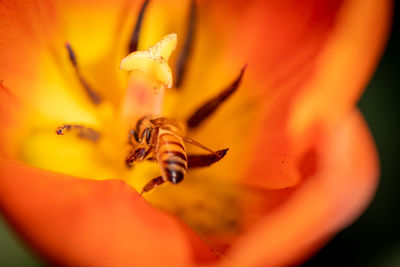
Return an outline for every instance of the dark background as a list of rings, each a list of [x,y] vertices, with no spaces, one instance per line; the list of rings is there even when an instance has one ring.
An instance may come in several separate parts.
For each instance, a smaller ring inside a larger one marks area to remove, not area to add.
[[[363,113],[370,127],[379,151],[381,163],[381,179],[379,188],[373,202],[364,214],[351,226],[340,233],[316,255],[306,263],[303,267],[324,266],[400,266],[400,222],[399,218],[400,194],[400,133],[398,111],[400,96],[400,69],[398,65],[400,61],[400,20],[398,12],[396,12],[393,25],[392,34],[385,53],[373,78],[359,103],[359,107]],[[14,236],[2,218],[0,218],[0,266],[44,266],[41,262],[26,252],[25,248]]]

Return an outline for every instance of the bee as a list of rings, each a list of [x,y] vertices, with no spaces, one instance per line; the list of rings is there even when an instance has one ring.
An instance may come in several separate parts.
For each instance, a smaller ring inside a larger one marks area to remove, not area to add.
[[[126,163],[128,167],[132,167],[135,163],[147,160],[155,161],[159,164],[161,175],[148,182],[142,189],[141,194],[149,191],[167,181],[176,184],[180,183],[185,177],[188,168],[208,166],[218,161],[224,157],[228,149],[219,150],[215,152],[207,147],[192,139],[185,137],[183,129],[176,120],[164,117],[154,118],[149,116],[145,116],[138,121],[134,129],[130,129],[128,142],[132,147],[126,159]],[[208,154],[200,155],[187,155],[185,143],[189,143],[199,147],[209,152]]]

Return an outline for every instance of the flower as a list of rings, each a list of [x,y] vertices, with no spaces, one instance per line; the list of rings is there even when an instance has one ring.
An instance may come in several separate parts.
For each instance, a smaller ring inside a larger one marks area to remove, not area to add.
[[[144,163],[130,170],[124,166],[126,134],[138,110],[152,107],[144,100],[151,99],[152,80],[138,73],[132,81],[119,69],[120,61],[125,57],[135,18],[142,3],[135,1],[38,1],[1,1],[0,6],[0,80],[0,116],[2,128],[0,135],[0,208],[27,243],[51,263],[76,266],[155,266],[166,262],[176,266],[191,266],[205,263],[230,266],[283,265],[298,263],[308,257],[335,233],[353,221],[369,202],[377,185],[378,161],[374,145],[365,122],[354,106],[374,68],[387,38],[391,1],[356,0],[342,1],[199,1],[193,46],[180,88],[167,91],[163,103],[163,115],[183,121],[199,106],[235,79],[243,65],[248,64],[239,89],[209,118],[187,135],[215,149],[229,147],[228,155],[212,167],[191,171],[180,185],[164,185],[143,196],[136,192],[155,174],[155,164]],[[144,49],[160,40],[162,36],[174,32],[184,40],[190,3],[185,1],[154,1],[148,4],[140,32],[139,47]],[[62,123],[87,126],[101,134],[101,138],[78,138],[74,135],[58,136],[53,131]],[[65,49],[66,41],[76,54],[80,69],[74,68]],[[182,51],[184,42],[179,42],[177,52]],[[177,54],[173,54],[169,62],[176,62]]]

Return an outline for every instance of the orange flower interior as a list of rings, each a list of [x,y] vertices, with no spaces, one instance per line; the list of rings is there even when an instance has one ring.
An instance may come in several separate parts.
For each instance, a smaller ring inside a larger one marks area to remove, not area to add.
[[[142,195],[152,206],[180,218],[218,252],[223,253],[238,238],[230,253],[243,262],[237,266],[250,265],[247,256],[255,255],[253,265],[258,265],[263,258],[273,265],[273,259],[281,265],[305,255],[324,239],[353,219],[368,201],[375,187],[377,162],[373,144],[363,121],[353,113],[355,103],[374,67],[386,33],[389,4],[384,1],[284,1],[197,1],[197,8],[188,1],[146,1],[142,3],[127,1],[75,1],[51,1],[47,6],[28,1],[25,6],[13,1],[1,7],[10,18],[4,19],[0,44],[5,53],[1,55],[1,118],[5,128],[0,133],[2,163],[2,196],[0,203],[19,227],[47,253],[58,252],[61,259],[72,259],[69,265],[96,265],[91,261],[98,258],[98,238],[114,249],[108,256],[118,262],[121,254],[132,265],[130,250],[118,249],[125,246],[147,261],[149,256],[138,252],[129,239],[120,242],[132,227],[126,224],[119,233],[114,220],[107,221],[107,229],[114,228],[105,237],[102,223],[111,211],[127,222],[139,222],[130,236],[138,242],[155,232],[154,236],[165,234],[159,225],[148,225],[142,222],[159,221],[157,216],[142,217],[158,210],[151,208],[128,186],[126,191],[124,180],[139,193],[145,184],[161,174],[158,162],[144,161],[128,169],[126,160],[132,147],[127,143],[130,130],[141,116],[148,114],[172,118],[184,125],[197,109],[242,78],[238,89],[197,127],[187,127],[185,135],[216,151],[229,147],[225,157],[209,167],[189,169],[183,181],[176,185],[167,182]],[[164,53],[156,65],[145,56],[138,67],[135,61],[120,62],[134,50],[144,51],[170,33],[177,33],[179,41],[167,64]],[[13,184],[14,178],[38,180],[30,197],[36,200],[29,211],[20,197],[19,187],[27,188],[25,184]],[[57,193],[51,196],[55,204],[42,209],[49,202],[43,194],[41,177],[61,191],[57,186],[74,184],[72,192],[64,191],[59,200]],[[78,201],[100,200],[101,206],[83,205],[82,211],[93,212],[95,219],[75,215],[75,197],[80,198],[82,187],[90,192]],[[70,215],[82,224],[71,232],[68,246],[58,246],[59,223],[69,229]],[[21,161],[21,169],[11,170],[6,167],[9,158]],[[204,150],[186,143],[187,154],[205,154]],[[181,259],[183,252],[174,248],[164,253]],[[88,254],[89,264],[83,264],[79,261],[85,249],[94,254]],[[188,252],[186,239],[171,231]],[[154,240],[149,238],[146,248],[153,254]],[[106,205],[109,198],[119,205],[121,210]],[[336,141],[334,130],[345,128]],[[60,206],[63,217],[52,216]],[[122,72],[119,67],[129,70],[138,68],[143,71]],[[139,35],[134,34],[141,17]],[[54,222],[46,233],[49,218]],[[111,180],[99,182],[78,179]],[[89,245],[81,246],[83,236]],[[82,181],[91,183],[86,187],[80,185]],[[332,137],[335,145],[325,141]],[[365,33],[366,27],[376,34]],[[240,72],[247,63],[246,73]],[[35,217],[34,223],[30,224],[30,217]],[[142,235],[142,226],[148,226]],[[355,195],[354,188],[361,190]]]
[[[244,63],[236,63],[229,76],[216,80],[210,80],[208,87],[191,88],[191,91],[202,91],[201,94],[187,95],[187,80],[180,81],[184,86],[163,91],[172,86],[172,69],[177,69],[178,55],[172,54],[171,69],[167,63],[168,59],[176,45],[176,35],[168,35],[148,50],[150,40],[155,40],[145,28],[140,31],[139,47],[144,50],[133,53],[121,61],[120,68],[115,63],[115,57],[124,53],[116,53],[111,60],[108,55],[95,55],[90,47],[75,49],[74,40],[67,40],[66,49],[61,46],[57,52],[59,62],[54,62],[54,58],[43,58],[41,69],[47,74],[34,99],[43,110],[33,111],[25,118],[17,151],[20,159],[29,165],[86,179],[122,179],[131,185],[139,192],[152,179],[160,175],[160,163],[147,161],[134,164],[133,168],[126,168],[126,158],[133,146],[128,145],[129,130],[134,128],[140,116],[151,114],[155,117],[163,116],[172,118],[183,124],[194,111],[206,101],[213,98],[235,81]],[[167,182],[142,196],[154,206],[179,217],[221,252],[231,243],[236,236],[268,209],[273,207],[291,191],[287,189],[269,191],[247,188],[239,185],[237,179],[245,170],[250,139],[244,135],[259,107],[245,94],[238,89],[242,99],[231,97],[222,103],[219,110],[203,121],[199,127],[187,130],[187,137],[195,139],[215,151],[224,148],[230,149],[226,157],[219,162],[209,167],[188,170],[184,180],[176,185]],[[203,154],[210,153],[193,145],[186,144],[187,154]],[[237,105],[252,105],[245,114],[240,114],[243,108]],[[186,53],[184,41],[178,48],[178,54]],[[185,71],[189,72],[196,65],[189,65]],[[188,13],[189,20],[194,19],[189,16],[193,10],[193,5]],[[130,32],[121,34],[125,43],[125,38]],[[209,120],[214,120],[213,124],[207,126]],[[151,16],[148,20],[153,20],[156,16]],[[79,35],[79,40],[85,38]]]

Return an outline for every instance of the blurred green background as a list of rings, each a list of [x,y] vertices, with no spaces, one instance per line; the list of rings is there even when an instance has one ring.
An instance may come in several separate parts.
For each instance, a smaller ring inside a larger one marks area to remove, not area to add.
[[[399,107],[400,93],[400,69],[398,65],[400,61],[400,25],[399,16],[397,13],[394,19],[392,34],[388,46],[376,72],[360,102],[359,106],[366,118],[377,144],[381,162],[381,182],[373,202],[364,214],[351,226],[340,233],[317,254],[304,265],[305,267],[322,266],[400,266],[400,222],[399,218],[400,200],[400,164],[396,149],[400,149]],[[44,266],[40,261],[30,254],[13,234],[4,219],[0,217],[0,266]]]

